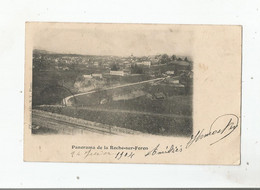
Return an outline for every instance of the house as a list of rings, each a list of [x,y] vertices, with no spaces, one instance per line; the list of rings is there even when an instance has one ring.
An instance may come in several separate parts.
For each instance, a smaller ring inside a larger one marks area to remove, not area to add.
[[[167,82],[171,84],[180,84],[180,81],[179,77],[167,77],[166,79],[166,83]]]
[[[102,74],[93,73],[92,76],[94,78],[98,78],[102,79],[103,78]]]
[[[151,65],[151,61],[142,61],[140,62],[136,62],[137,65],[147,66],[150,67]]]
[[[92,77],[92,75],[90,74],[88,75],[83,75],[83,78],[87,79],[91,79]]]
[[[116,71],[112,70],[110,71],[110,75],[123,76],[125,76],[125,72],[121,70],[120,71]]]
[[[166,71],[165,74],[168,75],[174,75],[174,71]]]
[[[179,84],[179,82],[180,84],[179,79],[175,79],[168,81],[173,84]]]

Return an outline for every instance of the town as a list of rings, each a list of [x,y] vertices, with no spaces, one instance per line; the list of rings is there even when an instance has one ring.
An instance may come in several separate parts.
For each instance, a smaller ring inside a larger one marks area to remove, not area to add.
[[[56,113],[95,122],[107,124],[147,133],[164,135],[173,134],[189,135],[192,131],[192,100],[193,78],[193,63],[191,57],[162,54],[146,56],[136,56],[132,54],[124,57],[123,56],[63,54],[54,53],[41,50],[34,50],[33,55],[33,84],[32,103],[33,109],[39,109],[45,111]]]

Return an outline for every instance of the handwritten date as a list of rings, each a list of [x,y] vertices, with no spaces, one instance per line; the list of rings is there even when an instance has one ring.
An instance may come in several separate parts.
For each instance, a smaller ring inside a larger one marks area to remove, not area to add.
[[[122,158],[134,158],[132,157],[136,154],[132,152],[127,152],[121,151],[123,152],[118,152],[115,157],[115,159],[120,160]]]

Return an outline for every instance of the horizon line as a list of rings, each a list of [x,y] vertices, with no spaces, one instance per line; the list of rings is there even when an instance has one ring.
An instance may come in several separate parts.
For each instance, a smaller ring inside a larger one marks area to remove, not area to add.
[[[166,54],[166,55],[170,56],[174,55],[178,57],[185,57],[189,58],[193,57],[189,55],[179,55],[172,53],[174,54],[160,53],[149,55],[144,55],[136,56],[132,54],[128,55],[129,56],[123,55],[117,55],[101,54],[103,55],[99,54],[88,54],[74,53],[68,52],[70,53],[62,52],[56,52],[43,49],[37,48],[33,48],[33,52],[35,50],[42,51],[47,53],[45,54],[56,54],[73,55],[90,56],[106,56],[123,57],[129,57],[133,55],[135,57],[144,57],[151,56],[162,55]]]

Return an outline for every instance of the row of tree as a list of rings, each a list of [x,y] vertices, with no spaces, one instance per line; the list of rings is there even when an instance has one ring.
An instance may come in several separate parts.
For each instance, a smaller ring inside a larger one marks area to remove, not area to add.
[[[158,63],[161,64],[166,64],[172,61],[179,61],[192,62],[189,60],[188,59],[186,56],[183,60],[181,57],[177,57],[176,55],[169,56],[166,54],[162,54],[164,55],[157,55],[155,58],[159,59]]]
[[[137,65],[138,64],[132,64],[130,70],[131,68],[131,74],[143,74],[144,72],[144,71],[142,67]],[[121,69],[120,68],[118,64],[113,64],[111,67],[112,72],[113,71],[117,71]]]

